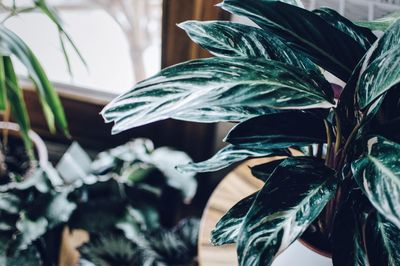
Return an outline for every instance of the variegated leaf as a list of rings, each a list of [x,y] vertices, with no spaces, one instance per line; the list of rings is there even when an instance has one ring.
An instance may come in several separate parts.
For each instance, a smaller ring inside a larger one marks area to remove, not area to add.
[[[283,156],[288,155],[288,151],[284,150],[273,150],[260,148],[248,149],[233,145],[228,145],[219,151],[211,158],[205,161],[197,163],[191,163],[186,165],[182,165],[178,166],[178,170],[186,172],[210,172],[219,170],[237,162],[242,161],[249,158],[266,157],[275,156]]]
[[[249,0],[244,1],[240,0],[224,0],[221,7],[232,13],[248,17],[265,30],[275,34],[292,47],[306,54],[316,63],[344,81],[347,81],[355,67],[366,51],[362,46],[351,37],[328,23],[317,15],[304,9],[277,1]]]
[[[211,242],[217,246],[226,244],[235,243],[244,219],[248,211],[252,205],[256,197],[258,192],[256,192],[241,200],[230,209],[218,222],[216,226],[211,233]]]
[[[366,155],[360,159],[352,163],[352,171],[357,182],[376,209],[390,221],[400,228],[400,162],[399,158],[400,150],[400,145],[390,141],[382,137],[373,137],[368,142],[368,150]]]
[[[169,118],[181,119],[195,121],[226,121],[222,115],[226,107],[229,114],[227,118],[231,120],[233,114],[238,121],[253,117],[252,113],[242,113],[241,109],[248,110],[260,108],[294,109],[329,108],[334,105],[332,91],[329,83],[318,73],[309,74],[300,69],[278,62],[247,59],[210,58],[191,61],[173,66],[162,71],[157,75],[140,83],[128,92],[120,96],[106,106],[102,113],[106,121],[115,123],[112,133],[117,133],[130,128]],[[180,116],[186,112],[192,113],[194,117]],[[217,110],[219,112],[215,120],[213,116]]]
[[[370,266],[383,266],[381,265],[395,266],[400,265],[400,229],[390,222],[377,212],[374,212],[369,215],[365,228],[365,244],[367,251],[368,258]]]
[[[334,171],[326,167],[323,162],[316,158],[306,157],[291,157],[282,162],[279,166],[273,173],[265,185],[258,194],[252,206],[248,212],[239,233],[237,244],[237,249],[239,257],[239,263],[241,266],[254,265],[270,265],[276,256],[283,251],[302,234],[320,213],[326,204],[334,194],[336,190],[336,182],[334,178]]]
[[[222,21],[211,21],[207,22],[193,21],[187,21],[178,25],[188,33],[192,40],[215,55],[223,57],[233,57],[254,58],[278,61],[307,70],[319,71],[316,65],[310,60],[303,55],[295,51],[282,41],[276,36],[258,28],[237,23]]]
[[[324,7],[325,8],[321,8],[311,11],[315,14],[319,16],[327,22],[339,30],[345,33],[351,37],[356,41],[366,50],[377,40],[377,37],[373,34],[371,30],[367,28],[358,26],[332,9]]]
[[[256,117],[243,122],[234,127],[228,134],[225,141],[235,145],[239,145],[246,148],[253,148],[276,149],[287,148],[293,146],[304,146],[315,143],[322,143],[326,142],[326,132],[323,119],[309,113],[290,111]]]

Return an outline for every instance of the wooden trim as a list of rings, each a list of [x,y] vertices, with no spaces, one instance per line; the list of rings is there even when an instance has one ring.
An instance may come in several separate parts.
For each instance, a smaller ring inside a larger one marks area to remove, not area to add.
[[[211,56],[207,51],[201,48],[193,42],[189,38],[184,31],[176,25],[187,20],[225,20],[229,19],[228,13],[215,6],[220,0],[163,0],[162,52],[162,66],[163,68],[189,60]],[[185,143],[184,150],[194,150],[201,151],[196,157],[204,159],[208,158],[212,153],[214,149],[215,124],[203,124],[175,121],[169,120],[167,126],[167,132],[174,132],[171,140]],[[178,133],[179,137],[175,134]]]

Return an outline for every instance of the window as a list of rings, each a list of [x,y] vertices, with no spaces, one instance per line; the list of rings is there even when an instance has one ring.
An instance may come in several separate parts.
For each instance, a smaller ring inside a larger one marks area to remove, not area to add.
[[[121,0],[117,1],[97,0],[48,0],[48,3],[57,9],[64,22],[65,28],[69,34],[87,62],[87,68],[82,64],[70,46],[71,63],[73,76],[68,75],[66,63],[59,42],[57,30],[44,15],[36,13],[22,14],[7,21],[6,25],[14,31],[27,42],[42,63],[50,79],[54,82],[76,86],[83,90],[85,88],[115,95],[130,88],[135,83],[159,71],[161,63],[161,26],[162,0]],[[19,74],[25,75],[25,69],[21,66],[16,68]]]

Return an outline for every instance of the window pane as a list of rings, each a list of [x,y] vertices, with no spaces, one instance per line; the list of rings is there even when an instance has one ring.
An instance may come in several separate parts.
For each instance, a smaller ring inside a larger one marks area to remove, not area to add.
[[[70,84],[81,87],[99,90],[117,94],[130,88],[134,83],[159,71],[161,58],[161,26],[162,0],[126,0],[118,1],[96,0],[54,0],[48,2],[57,8],[64,22],[64,26],[88,64],[88,69],[82,64],[72,48],[68,47],[73,73],[73,78],[68,73],[66,63],[61,48],[57,31],[53,24],[44,15],[37,13],[23,14],[8,20],[5,25],[14,31],[25,40],[39,58],[52,81]],[[18,73],[25,74],[24,68],[20,64],[17,68]]]

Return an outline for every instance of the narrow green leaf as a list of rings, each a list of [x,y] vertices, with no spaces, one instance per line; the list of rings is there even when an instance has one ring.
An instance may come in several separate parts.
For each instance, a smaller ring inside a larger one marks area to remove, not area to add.
[[[250,158],[266,157],[275,156],[283,156],[288,155],[288,152],[284,150],[281,151],[261,148],[248,149],[233,145],[228,145],[219,151],[211,158],[205,161],[197,163],[193,163],[185,165],[178,166],[178,170],[186,172],[208,172],[217,171],[226,167],[234,163]]]
[[[334,105],[332,91],[329,83],[320,75],[316,73],[306,73],[302,70],[279,62],[249,59],[229,58],[208,58],[183,63],[165,69],[155,76],[138,84],[133,89],[117,98],[105,107],[102,114],[106,121],[115,123],[112,133],[118,133],[124,130],[168,118],[182,119],[200,122],[204,121],[233,121],[240,121],[253,117],[253,113],[241,112],[261,108],[292,109],[329,108]],[[189,118],[183,114],[188,112],[196,116]],[[227,117],[222,116],[226,110]],[[196,114],[195,110],[202,110]]]
[[[31,140],[28,135],[28,131],[30,130],[30,123],[28,114],[22,91],[18,84],[16,74],[14,70],[12,62],[10,57],[7,56],[3,57],[4,70],[6,85],[8,100],[10,104],[11,113],[16,121],[20,126],[21,134],[25,147],[28,153],[32,158],[33,154],[33,146]]]
[[[276,256],[282,252],[302,234],[320,213],[326,204],[336,192],[336,182],[334,178],[334,171],[324,165],[324,162],[318,159],[309,157],[291,157],[282,162],[279,166],[273,173],[265,185],[258,194],[246,216],[240,230],[237,242],[237,249],[239,257],[239,265],[243,266],[248,265],[270,265]]]
[[[367,51],[371,46],[378,38],[373,34],[371,30],[367,28],[358,26],[332,9],[324,7],[324,8],[315,9],[312,12],[317,15],[323,19],[328,23],[348,35],[361,45]]]
[[[17,35],[0,24],[0,40],[3,44],[3,48],[7,50],[11,54],[15,55],[27,69],[30,76],[39,92],[40,98],[44,113],[50,129],[54,128],[54,121],[64,134],[68,135],[68,127],[63,108],[62,107],[61,102],[54,88],[48,79],[42,67],[36,57],[25,43]]]
[[[258,191],[241,200],[230,209],[218,222],[216,226],[211,233],[211,240],[212,244],[218,246],[226,244],[235,243],[237,239],[239,232],[243,222],[246,215],[253,203],[256,198]]]
[[[378,19],[371,21],[355,21],[354,23],[360,26],[368,28],[372,30],[375,30],[384,31],[388,28],[400,18],[400,11],[396,11],[396,12],[391,13],[388,15]]]
[[[227,135],[225,141],[235,145],[239,145],[244,148],[253,148],[278,149],[287,148],[293,146],[304,146],[315,143],[326,143],[326,132],[323,119],[315,116],[309,113],[292,111],[290,112],[284,112],[256,117],[243,122],[234,127]]]
[[[352,163],[352,170],[355,178],[358,184],[362,189],[374,207],[390,221],[400,228],[400,162],[397,157],[400,153],[400,144],[392,142],[382,137],[373,137],[368,142],[368,150],[366,155],[360,159]]]
[[[222,8],[232,13],[248,17],[265,30],[277,35],[286,43],[309,56],[313,61],[336,76],[344,81],[347,81],[356,65],[366,52],[366,50],[350,36],[331,25],[317,15],[311,12],[301,8],[276,1],[250,0],[245,1],[237,0],[226,0],[221,4]]]
[[[65,40],[70,44],[74,51],[78,56],[82,63],[87,67],[87,64],[84,58],[75,44],[72,40],[71,38],[64,29],[62,20],[57,13],[57,11],[53,8],[47,4],[45,0],[35,0],[35,6],[38,8],[56,25],[59,32],[60,43],[68,69],[69,73],[72,74],[72,69],[71,69],[69,57],[66,49]]]
[[[7,108],[7,95],[6,80],[4,66],[4,61],[3,56],[0,56],[0,111],[5,111]]]
[[[378,266],[387,265],[394,266],[400,264],[400,229],[390,222],[386,220],[383,216],[376,212],[369,214],[366,225],[365,230],[365,242],[367,250],[368,259],[371,266]]]
[[[201,21],[187,21],[178,25],[188,33],[192,40],[215,55],[223,57],[233,57],[254,58],[278,61],[307,70],[319,72],[319,70],[315,64],[303,55],[296,52],[274,35],[268,33],[261,29],[241,24],[231,22],[219,21],[199,22]]]

